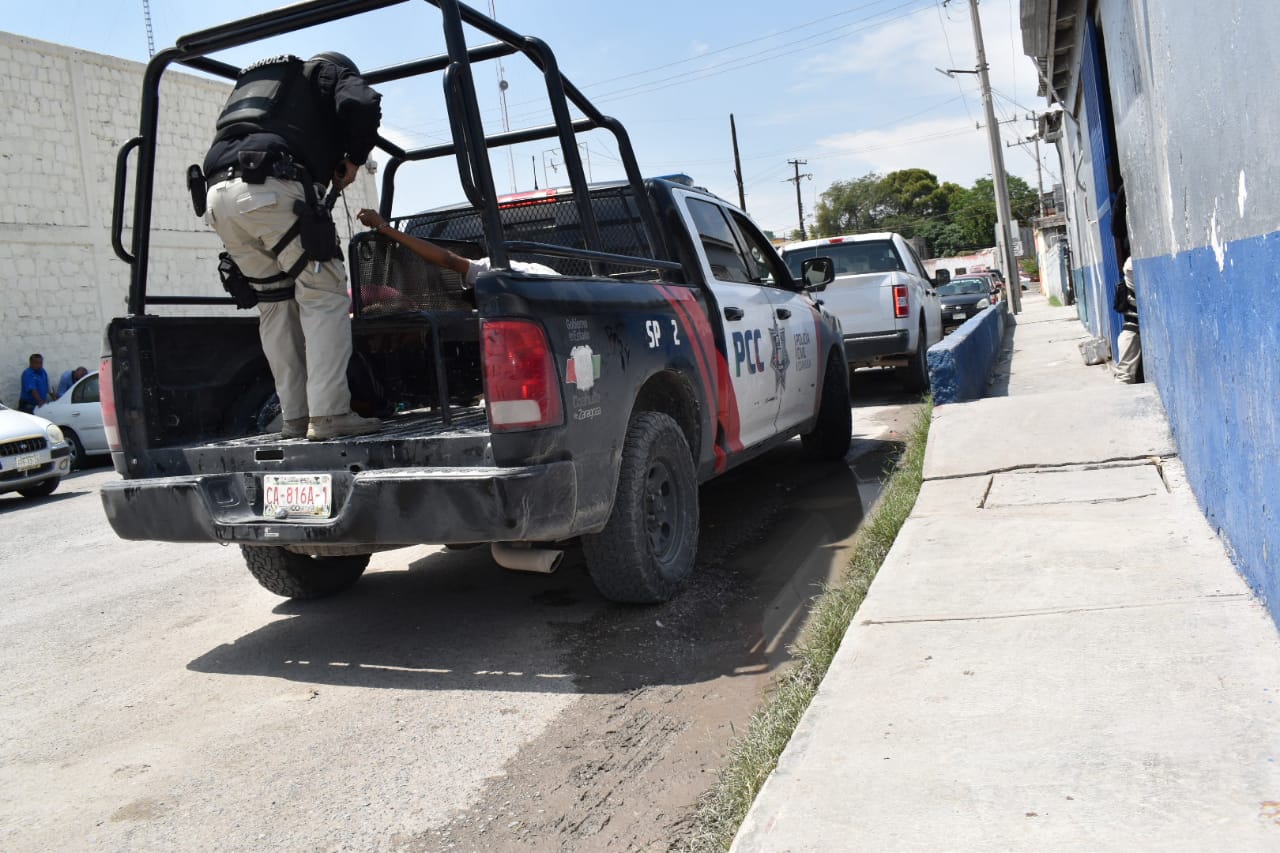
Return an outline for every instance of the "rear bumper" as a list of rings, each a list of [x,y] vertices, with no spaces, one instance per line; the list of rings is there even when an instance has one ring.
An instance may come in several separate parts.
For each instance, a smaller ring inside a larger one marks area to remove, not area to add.
[[[101,488],[102,501],[110,524],[122,538],[136,540],[278,544],[394,545],[504,541],[550,541],[576,535],[577,476],[572,461],[514,468],[429,468],[333,473],[333,514],[329,519],[268,520],[261,516],[260,474],[244,473],[196,475],[111,482]]]
[[[853,364],[871,364],[882,358],[903,357],[909,353],[909,332],[904,329],[846,335],[844,339],[844,347],[847,361]]]

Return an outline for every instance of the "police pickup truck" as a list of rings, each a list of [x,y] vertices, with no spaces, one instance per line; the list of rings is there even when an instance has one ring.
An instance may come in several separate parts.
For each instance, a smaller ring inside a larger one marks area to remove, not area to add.
[[[159,79],[166,64],[179,63],[232,78],[239,71],[205,55],[251,41],[264,30],[262,17],[190,35],[152,59],[143,86],[141,134],[120,151],[113,243],[131,267],[130,313],[109,323],[101,369],[104,414],[119,480],[101,491],[107,515],[118,535],[130,539],[237,544],[251,573],[271,592],[298,599],[331,594],[356,583],[374,551],[422,543],[490,544],[496,562],[510,568],[550,572],[560,560],[559,542],[580,537],[593,583],[610,600],[641,603],[667,600],[692,570],[698,536],[698,484],[798,435],[808,455],[839,461],[850,447],[851,415],[840,324],[815,303],[746,214],[683,177],[642,180],[624,128],[599,112],[557,71],[551,50],[452,0],[438,0],[450,54],[365,74],[374,84],[444,68],[454,142],[408,151],[389,142],[380,209],[403,230],[491,264],[468,291],[453,272],[436,268],[375,233],[359,234],[349,247],[355,352],[348,375],[357,411],[384,419],[380,433],[312,443],[265,430],[272,388],[254,317],[213,311],[194,317],[189,306],[226,299],[148,294],[147,255]],[[520,51],[545,70],[556,125],[485,139],[470,79],[470,62]],[[570,187],[502,197],[495,194],[486,146],[555,137],[566,155]],[[456,156],[468,204],[392,218],[395,175],[400,164],[436,156]],[[628,179],[588,186],[573,135],[596,127],[613,133]],[[272,32],[344,17],[387,3],[346,1],[291,6],[311,12],[280,23]],[[132,251],[121,243],[126,161],[137,150]],[[815,287],[831,281],[832,264],[821,258],[803,270]],[[462,22],[497,38],[496,44],[467,49]],[[558,275],[519,272],[512,259],[535,260]],[[149,305],[187,305],[182,315],[157,316]],[[570,122],[567,100],[586,117]]]

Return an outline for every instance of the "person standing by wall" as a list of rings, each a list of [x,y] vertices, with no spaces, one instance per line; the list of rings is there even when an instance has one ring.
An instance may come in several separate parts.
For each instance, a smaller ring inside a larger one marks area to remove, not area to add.
[[[21,388],[19,402],[19,410],[28,413],[33,413],[35,408],[57,398],[57,394],[51,393],[48,375],[43,366],[43,356],[37,353],[29,356],[29,365],[23,372],[21,376]]]
[[[1124,262],[1122,280],[1117,287],[1114,309],[1123,316],[1122,330],[1118,338],[1118,349],[1115,360],[1115,378],[1118,383],[1133,384],[1141,381],[1141,346],[1138,309],[1134,279],[1132,257]]]
[[[377,432],[382,422],[352,413],[346,375],[352,349],[345,271],[331,217],[319,199],[331,180],[338,190],[350,185],[375,144],[381,117],[380,94],[364,83],[355,64],[343,54],[329,51],[304,62],[296,56],[271,57],[244,68],[217,122],[217,133],[202,167],[208,183],[206,221],[216,230],[233,262],[257,291],[260,336],[280,401],[284,425],[281,437],[318,440]]]

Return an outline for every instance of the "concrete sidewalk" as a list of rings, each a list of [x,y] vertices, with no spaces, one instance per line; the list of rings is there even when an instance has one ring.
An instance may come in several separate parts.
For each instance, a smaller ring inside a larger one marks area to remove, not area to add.
[[[732,848],[736,851],[1008,850],[1280,850],[1280,638],[1274,624],[1237,574],[1187,487],[1154,385],[1115,385],[1104,367],[1084,367],[1075,344],[1086,335],[1071,309],[1051,309],[1040,296],[1029,295],[993,385],[995,397],[935,409],[920,498],[851,626],[819,692],[749,814]]]

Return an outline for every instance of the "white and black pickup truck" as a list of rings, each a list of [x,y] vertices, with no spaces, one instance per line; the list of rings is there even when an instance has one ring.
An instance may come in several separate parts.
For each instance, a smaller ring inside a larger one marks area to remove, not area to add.
[[[109,523],[125,539],[239,544],[249,570],[268,590],[299,599],[335,593],[355,583],[375,551],[417,544],[488,544],[502,566],[537,571],[553,570],[565,540],[581,538],[591,576],[603,596],[623,602],[657,602],[671,597],[694,566],[699,521],[698,485],[798,435],[811,457],[842,461],[852,439],[849,394],[838,320],[819,307],[746,214],[683,177],[642,180],[622,124],[600,113],[558,73],[546,76],[557,124],[485,138],[469,74],[470,63],[524,51],[543,70],[557,67],[550,49],[453,0],[432,0],[443,14],[449,55],[366,73],[371,84],[446,69],[447,114],[453,118],[453,143],[408,151],[382,138],[377,145],[389,154],[379,208],[404,231],[490,264],[471,288],[375,232],[356,236],[347,252],[353,277],[353,359],[348,374],[357,411],[384,419],[378,434],[325,441],[287,439],[269,428],[273,387],[253,316],[230,316],[221,297],[176,296],[162,279],[148,287],[147,262],[160,72],[173,62],[232,77],[239,71],[204,55],[255,41],[266,25],[273,33],[354,15],[386,3],[336,0],[303,5],[313,13],[295,21],[261,16],[185,37],[152,59],[143,85],[142,133],[122,149],[112,236],[117,253],[131,265],[129,313],[110,322],[101,370],[103,410],[115,468],[124,478],[102,488]],[[572,186],[507,196],[495,193],[488,148],[545,138],[558,139]],[[422,213],[392,213],[397,167],[432,157],[456,157],[469,202]],[[594,128],[614,134],[628,180],[588,186],[573,135]],[[138,149],[132,250],[121,245],[125,160]],[[831,282],[830,264],[816,261],[805,270],[811,287]],[[468,50],[463,22],[499,41]],[[521,272],[511,259],[534,260],[557,275]],[[571,121],[568,101],[586,117]]]
[[[895,367],[906,389],[916,392],[928,389],[927,349],[943,337],[940,301],[921,260],[907,241],[898,234],[886,232],[831,237],[790,243],[782,247],[781,254],[794,275],[799,275],[804,262],[816,257],[829,257],[834,264],[835,280],[820,290],[825,309],[839,317],[843,328],[844,351],[851,371],[859,367]]]

